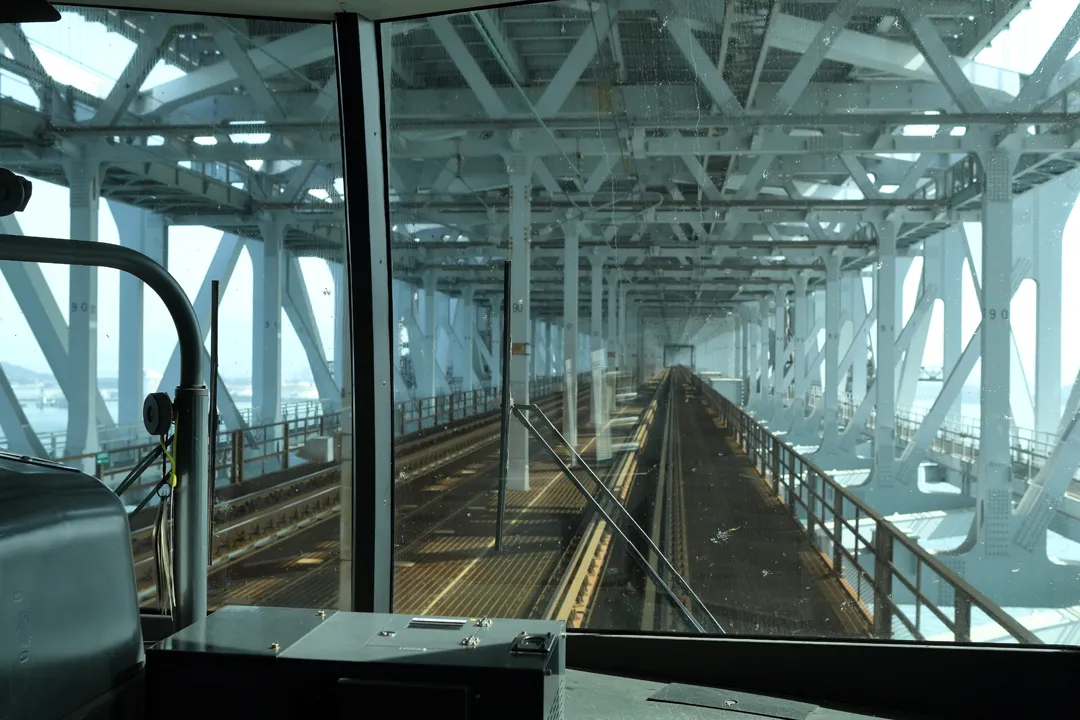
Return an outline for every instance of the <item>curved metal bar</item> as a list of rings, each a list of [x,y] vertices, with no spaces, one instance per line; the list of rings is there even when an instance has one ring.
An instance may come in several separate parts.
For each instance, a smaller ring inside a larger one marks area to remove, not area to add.
[[[57,263],[81,266],[113,268],[128,273],[141,280],[159,296],[170,313],[177,331],[180,356],[180,376],[174,404],[177,417],[175,469],[178,477],[175,532],[176,539],[175,570],[177,601],[174,619],[175,629],[180,630],[205,617],[207,609],[207,575],[209,522],[208,441],[209,394],[204,382],[203,341],[197,318],[189,300],[174,278],[160,265],[141,253],[128,248],[104,243],[4,234],[0,234],[0,260]]]
[[[126,272],[140,279],[161,298],[172,318],[177,331],[180,354],[180,386],[192,388],[203,386],[203,342],[197,318],[187,296],[176,281],[165,269],[145,255],[129,248],[104,243],[4,234],[0,234],[0,260],[54,263],[82,266],[108,267]]]

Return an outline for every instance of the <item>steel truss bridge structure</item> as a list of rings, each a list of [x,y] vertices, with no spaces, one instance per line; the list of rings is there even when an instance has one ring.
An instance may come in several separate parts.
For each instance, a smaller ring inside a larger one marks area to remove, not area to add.
[[[664,345],[695,345],[698,367],[744,379],[753,417],[811,455],[864,502],[939,552],[949,566],[1004,607],[1080,607],[1080,553],[1056,549],[1073,541],[1080,507],[1072,485],[1080,459],[1080,377],[1062,412],[1063,234],[1080,188],[1080,55],[1080,10],[1073,12],[1030,75],[975,60],[1029,5],[1021,0],[726,0],[558,0],[545,4],[475,11],[383,25],[386,140],[396,395],[401,401],[500,384],[502,261],[512,261],[510,334],[516,345],[508,380],[516,402],[528,402],[533,378],[613,371],[640,381],[662,366]],[[253,423],[281,422],[280,314],[283,309],[304,345],[326,413],[338,409],[349,323],[343,283],[345,204],[333,33],[327,25],[65,7],[136,43],[131,60],[104,99],[52,79],[21,28],[0,25],[0,68],[31,94],[0,91],[0,166],[71,189],[71,238],[98,239],[98,199],[108,200],[123,243],[164,261],[168,227],[207,226],[223,233],[194,305],[205,329],[211,279],[226,284],[244,246],[254,265]],[[120,414],[112,419],[96,385],[96,270],[72,269],[68,324],[36,266],[0,263],[0,267],[68,401],[67,457],[96,451],[101,428],[136,421],[142,398],[142,291],[136,282],[122,285]],[[306,256],[331,262],[339,305],[333,358],[325,355],[298,260]],[[944,358],[931,408],[913,408],[935,306],[942,308]],[[0,416],[9,448],[40,448],[5,381]],[[528,489],[528,435],[515,425],[510,438],[511,489]],[[957,417],[958,398],[978,363],[981,416],[972,424]],[[1038,326],[1034,366],[1025,374],[1012,328],[1019,321]],[[983,320],[965,344],[961,294],[971,281]],[[1012,298],[1026,279],[1036,283],[1035,318],[1012,318]],[[222,383],[218,397],[227,430],[242,430],[246,421]],[[914,311],[903,313],[903,281],[916,258],[921,272]],[[159,60],[182,71],[175,80],[143,87]],[[576,443],[576,412],[564,414],[566,439]],[[176,353],[161,386],[175,386]],[[7,218],[2,231],[19,233],[17,221]]]

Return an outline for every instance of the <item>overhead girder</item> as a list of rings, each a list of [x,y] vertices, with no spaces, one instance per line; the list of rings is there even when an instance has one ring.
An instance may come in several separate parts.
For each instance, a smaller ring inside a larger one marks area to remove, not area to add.
[[[912,123],[927,124],[926,111],[945,112],[954,104],[948,90],[938,82],[923,80],[870,80],[862,82],[810,83],[783,122],[789,125],[816,120],[811,125],[863,123],[856,115],[862,113],[907,114]],[[498,119],[487,117],[477,99],[456,89],[422,89],[396,88],[389,98],[391,132],[422,131],[525,129],[540,127],[516,88],[494,86],[494,94],[507,108],[506,114]],[[611,112],[632,127],[682,128],[741,127],[748,122],[765,123],[753,115],[769,107],[782,84],[761,82],[745,120],[700,114],[694,84],[666,83],[662,85],[624,85],[614,97]],[[163,124],[191,125],[193,116],[208,125],[219,127],[239,117],[257,117],[259,111],[253,97],[231,92],[199,98],[174,115],[162,118]],[[544,120],[544,125],[554,130],[596,130],[597,106],[595,93],[588,85],[571,89],[558,115]],[[273,95],[286,118],[301,118],[322,93],[316,88],[278,91]],[[1077,82],[1071,74],[1062,72],[1046,85],[1031,107],[1036,109],[1054,101]],[[535,102],[538,92],[526,87],[526,92]],[[302,137],[302,129],[295,128],[294,135]],[[0,67],[8,68],[0,57]]]
[[[634,138],[626,139],[605,132],[595,133],[593,137],[554,139],[532,130],[517,132],[514,145],[504,138],[479,139],[465,136],[459,139],[396,143],[390,154],[394,158],[432,158],[502,156],[523,153],[551,159],[557,172],[560,156],[604,157],[621,147],[635,157],[701,155],[807,155],[817,153],[868,155],[879,153],[909,155],[925,153],[964,155],[982,151],[986,142],[976,134],[931,136],[881,134],[876,132],[858,134],[822,133],[803,135],[788,135],[764,131],[760,133],[736,131],[711,137],[650,137],[635,133]],[[1018,154],[1053,154],[1073,150],[1080,141],[1080,129],[1013,136],[1012,147]],[[1008,116],[1002,116],[1001,122],[1009,123]]]
[[[947,89],[934,80],[870,81],[863,82],[831,83],[810,83],[791,109],[790,115],[804,119],[832,117],[836,120],[821,119],[812,126],[840,122],[861,122],[852,115],[862,112],[909,114],[913,123],[926,124],[927,118],[913,116],[929,111],[946,113],[955,105]],[[508,110],[502,118],[486,118],[477,100],[454,89],[396,89],[391,98],[391,128],[400,131],[429,129],[437,133],[455,129],[471,131],[538,128],[539,123],[514,87],[495,87],[494,92]],[[627,85],[613,99],[611,111],[635,127],[696,129],[714,127],[744,127],[773,103],[783,83],[761,83],[745,118],[704,115],[698,109],[697,89],[693,83],[666,83],[662,85]],[[553,130],[582,129],[596,129],[597,105],[595,92],[589,86],[580,86],[569,92],[560,114],[543,124]],[[1049,102],[1055,95],[1048,93],[1043,95],[1038,105]],[[535,91],[526,88],[526,93],[534,100]],[[784,120],[791,125],[799,120]]]

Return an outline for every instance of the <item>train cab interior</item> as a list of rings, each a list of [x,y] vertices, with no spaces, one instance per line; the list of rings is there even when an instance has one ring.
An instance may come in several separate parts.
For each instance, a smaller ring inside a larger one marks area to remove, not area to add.
[[[1080,0],[71,0],[6,0],[0,6],[0,621],[0,718],[39,720],[382,718],[589,720],[813,720],[1069,717],[1065,687],[1080,674],[1080,350],[1068,326],[1080,237],[1072,220],[1080,183]]]

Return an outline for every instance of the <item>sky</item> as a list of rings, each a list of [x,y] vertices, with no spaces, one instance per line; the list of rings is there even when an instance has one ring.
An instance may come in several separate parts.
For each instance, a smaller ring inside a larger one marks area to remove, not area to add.
[[[75,15],[66,15],[61,23],[23,26],[45,69],[56,79],[104,98],[134,52],[133,43]],[[978,62],[1030,74],[1080,0],[1033,0],[1029,9],[1022,12],[993,43],[974,58]],[[251,367],[252,276],[246,249],[224,295],[221,311],[222,374],[247,376]],[[178,227],[170,229],[169,270],[192,297],[196,293],[221,233],[208,228]],[[15,341],[0,351],[0,361],[12,362],[44,373],[49,368],[4,281],[0,278],[0,332]],[[68,194],[65,188],[37,182],[32,207],[18,218],[25,233],[68,238]],[[118,362],[118,273],[101,269],[99,277],[99,373],[103,378],[115,374]],[[301,262],[326,355],[332,357],[334,294],[329,268],[319,259],[305,259]],[[175,333],[160,301],[147,293],[145,362],[149,371],[161,372],[175,342]],[[1013,330],[1025,378],[1033,378],[1035,337],[1034,286],[1027,282],[1012,303]],[[286,376],[303,371],[308,364],[301,345],[283,313],[283,370]],[[1062,383],[1070,383],[1080,368],[1080,339],[1066,332],[1062,349]],[[929,366],[942,365],[942,311],[936,307],[922,364]],[[1074,212],[1065,230],[1064,272],[1068,279],[1071,268],[1080,268],[1080,250],[1076,242],[1080,220]],[[965,266],[963,305],[965,343],[977,325],[981,314]],[[0,94],[36,105],[36,100],[23,79],[0,70]],[[45,276],[66,318],[67,267],[43,266]],[[106,204],[101,203],[99,241],[118,243],[118,231]],[[148,88],[184,75],[179,69],[159,62],[142,88]],[[904,307],[909,314],[916,300],[920,263],[917,259],[905,282]],[[1066,309],[1080,304],[1080,286],[1066,281],[1061,301]],[[979,225],[968,223],[969,236],[978,239]]]
[[[106,96],[134,52],[135,44],[95,23],[87,23],[79,15],[65,14],[61,23],[22,26],[41,63],[54,79],[100,97]],[[219,327],[222,375],[233,377],[250,377],[252,362],[252,269],[246,247],[221,300]],[[194,226],[169,228],[168,269],[192,299],[197,293],[222,233],[216,229]],[[0,352],[0,362],[13,363],[42,373],[51,371],[5,281],[0,278],[0,333],[10,341]],[[67,188],[36,180],[31,205],[16,217],[25,235],[69,238],[69,194]],[[115,377],[118,368],[119,272],[102,268],[99,272],[99,377]],[[333,359],[335,303],[332,278],[327,263],[317,258],[303,258],[300,262],[326,357]],[[176,334],[165,308],[152,292],[145,292],[144,355],[147,373],[161,374],[175,345]],[[297,335],[282,312],[282,365],[284,378],[306,373],[308,362]],[[67,266],[42,265],[43,272],[66,321],[69,272]],[[0,71],[0,94],[36,106],[38,101],[22,78]],[[99,212],[99,241],[119,244],[119,233],[107,203],[102,199]],[[144,84],[144,89],[183,75],[179,69],[159,62]]]

